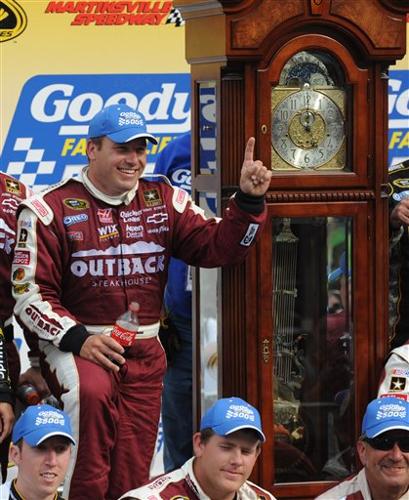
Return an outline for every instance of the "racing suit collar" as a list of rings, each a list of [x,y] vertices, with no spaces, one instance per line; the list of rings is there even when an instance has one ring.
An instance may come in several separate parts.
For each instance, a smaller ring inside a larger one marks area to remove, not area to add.
[[[196,458],[193,457],[184,463],[181,467],[185,474],[185,479],[188,483],[190,488],[194,491],[197,496],[199,500],[210,500],[210,498],[204,493],[199,484],[194,474],[193,467],[193,463]]]
[[[199,500],[211,500],[209,496],[202,490],[194,473],[193,468],[193,463],[196,457],[193,457],[184,463],[181,467],[185,475],[185,479],[189,485],[190,488],[194,491],[196,495]],[[248,486],[246,481],[240,488],[236,494],[233,500],[256,500],[260,497]]]
[[[121,195],[117,196],[110,196],[103,193],[95,187],[91,181],[88,176],[88,165],[82,169],[81,175],[83,183],[86,188],[91,194],[94,197],[107,203],[111,205],[120,205],[122,204],[129,205],[134,198],[139,184],[139,180],[136,184],[132,189],[125,193]]]

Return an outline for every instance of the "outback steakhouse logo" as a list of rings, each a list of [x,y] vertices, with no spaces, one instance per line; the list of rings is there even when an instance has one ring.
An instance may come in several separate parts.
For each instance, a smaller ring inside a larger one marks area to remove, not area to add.
[[[180,25],[173,18],[177,9],[173,9],[173,1],[65,1],[50,1],[45,10],[45,14],[75,14],[74,18],[70,25],[113,25],[117,26],[122,25],[158,25],[172,22],[177,25]],[[170,20],[167,18],[172,14]]]
[[[6,0],[4,1],[0,1],[0,42],[5,42],[17,37],[24,31],[27,25],[27,17],[25,12],[19,4],[14,0]]]

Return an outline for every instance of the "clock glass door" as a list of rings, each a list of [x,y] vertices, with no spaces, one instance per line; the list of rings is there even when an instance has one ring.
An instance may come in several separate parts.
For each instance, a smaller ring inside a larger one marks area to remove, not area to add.
[[[351,444],[354,434],[354,362],[353,339],[354,335],[352,293],[353,267],[353,218],[348,216],[298,217],[273,218],[272,253],[273,301],[273,387],[275,471],[275,483],[341,479],[350,475],[354,468],[354,458]]]

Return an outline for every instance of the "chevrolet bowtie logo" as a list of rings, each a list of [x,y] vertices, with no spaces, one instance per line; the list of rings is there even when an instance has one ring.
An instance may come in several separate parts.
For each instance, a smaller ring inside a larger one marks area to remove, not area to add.
[[[9,15],[9,14],[4,8],[0,8],[0,22],[7,18]]]

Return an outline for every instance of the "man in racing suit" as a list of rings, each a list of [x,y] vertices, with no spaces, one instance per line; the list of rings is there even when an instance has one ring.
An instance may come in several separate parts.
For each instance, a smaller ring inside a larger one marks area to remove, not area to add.
[[[356,444],[358,455],[363,467],[358,473],[346,479],[317,497],[316,500],[409,500],[409,403],[396,397],[387,396],[373,400],[368,404],[362,423],[362,433]]]
[[[8,450],[11,439],[6,439],[11,430],[14,419],[13,406],[14,399],[13,392],[17,386],[20,369],[19,355],[13,340],[13,329],[12,318],[14,303],[14,299],[12,298],[10,273],[16,236],[16,214],[18,205],[27,196],[27,189],[22,183],[0,171],[0,195],[1,200],[0,207],[0,443],[0,457],[3,481],[5,479],[8,462]]]
[[[40,339],[43,371],[48,385],[70,416],[78,446],[74,453],[64,489],[64,497],[82,500],[92,491],[93,499],[115,499],[124,492],[147,481],[157,433],[163,375],[166,368],[165,355],[157,336],[168,262],[171,255],[184,260],[189,264],[210,267],[237,263],[243,260],[265,220],[264,195],[269,185],[271,174],[260,161],[253,161],[254,138],[247,143],[240,181],[240,189],[229,203],[223,219],[207,219],[186,193],[163,182],[151,182],[140,178],[146,165],[146,140],[156,143],[156,139],[147,133],[144,117],[127,106],[120,104],[106,107],[91,120],[87,148],[89,166],[84,169],[80,178],[64,181],[24,203],[18,217],[18,240],[13,263],[14,285],[25,290],[16,296],[15,312],[22,324]],[[132,301],[140,304],[139,320],[141,325],[135,343],[125,351],[109,334],[116,319],[127,310]]]
[[[389,337],[391,350],[388,355],[381,377],[378,392],[378,397],[395,396],[408,401],[409,397],[409,290],[408,286],[409,272],[409,160],[407,160],[399,164],[393,165],[389,170],[390,231],[389,305]]]
[[[155,500],[187,499],[194,500],[226,499],[245,500],[275,500],[271,494],[248,480],[261,449],[261,444],[266,440],[261,427],[261,420],[258,410],[245,401],[236,397],[217,400],[201,419],[200,432],[193,434],[194,457],[190,459],[180,468],[159,477],[147,485],[125,493],[120,499]]]
[[[390,238],[389,307],[390,347],[393,349],[402,345],[409,340],[409,286],[408,282],[409,272],[409,235],[408,231],[409,219],[409,159],[399,164],[393,165],[389,170],[389,185],[390,225]]]

